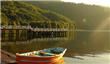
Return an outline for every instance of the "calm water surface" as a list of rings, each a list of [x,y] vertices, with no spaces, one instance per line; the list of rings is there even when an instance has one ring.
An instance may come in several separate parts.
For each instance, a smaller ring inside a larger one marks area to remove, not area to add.
[[[89,53],[89,57],[88,55],[82,56],[76,56],[76,58],[71,58],[67,57],[65,58],[66,64],[110,64],[110,53],[102,53],[104,54],[91,55]]]
[[[110,64],[109,60],[110,60],[109,56],[110,57],[109,49],[110,51],[110,43],[109,38],[110,40],[109,36],[110,38],[110,32],[89,32],[81,31],[83,32],[78,31],[80,32],[75,32],[74,38],[71,39],[67,38],[60,38],[56,39],[58,38],[54,39],[50,38],[40,39],[34,39],[25,41],[9,42],[2,42],[2,49],[3,49],[15,54],[17,52],[21,53],[24,52],[32,51],[46,48],[55,47],[63,47],[68,49],[65,55],[66,56],[65,60],[66,59],[67,64],[89,64],[87,63],[92,64]]]

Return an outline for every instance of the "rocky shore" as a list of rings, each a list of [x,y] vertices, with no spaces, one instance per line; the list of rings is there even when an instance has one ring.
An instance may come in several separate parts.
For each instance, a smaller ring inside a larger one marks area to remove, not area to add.
[[[17,57],[15,55],[10,53],[3,50],[0,50],[1,54],[0,52],[1,60],[1,64],[16,64],[15,58]]]

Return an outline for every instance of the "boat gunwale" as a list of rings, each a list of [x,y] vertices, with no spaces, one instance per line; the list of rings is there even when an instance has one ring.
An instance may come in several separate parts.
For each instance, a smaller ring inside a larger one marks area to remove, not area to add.
[[[64,49],[64,51],[62,53],[54,55],[55,56],[36,56],[38,55],[34,56],[24,56],[16,55],[16,57],[28,57],[41,58],[52,58],[59,57],[64,55],[67,49]],[[21,54],[23,54],[22,52]],[[39,51],[40,51],[40,50],[39,49]]]

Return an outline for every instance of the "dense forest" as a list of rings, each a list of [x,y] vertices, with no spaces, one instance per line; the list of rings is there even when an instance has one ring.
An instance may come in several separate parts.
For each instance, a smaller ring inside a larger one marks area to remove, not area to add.
[[[5,26],[10,25],[15,25],[13,26],[20,25],[30,25],[34,27],[54,27],[52,28],[57,27],[65,27],[66,25],[66,28],[69,23],[69,25],[71,24],[72,26],[72,21],[64,16],[54,12],[43,9],[40,8],[29,3],[17,1],[2,1],[1,4],[1,18],[2,22],[0,23],[3,25],[7,25]]]
[[[109,7],[105,7],[94,5],[89,5],[81,3],[77,4],[76,3],[64,2],[48,2],[50,1],[46,2],[48,1],[43,2],[37,1],[38,2],[29,1],[29,3],[31,3],[40,7],[44,9],[45,9],[59,13],[66,16],[67,17],[74,21],[75,21],[77,28],[82,29],[93,29],[97,27],[97,25],[98,25],[104,21],[102,20],[104,20],[109,17],[110,17],[110,8]],[[107,28],[106,26],[105,30]]]

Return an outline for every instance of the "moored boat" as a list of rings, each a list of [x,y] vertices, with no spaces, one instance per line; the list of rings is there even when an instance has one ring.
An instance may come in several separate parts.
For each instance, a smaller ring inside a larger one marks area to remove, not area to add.
[[[18,64],[64,64],[63,56],[65,53],[67,49],[58,47],[59,48],[50,48],[36,51],[24,53],[18,54],[20,53],[16,53],[16,60]]]

